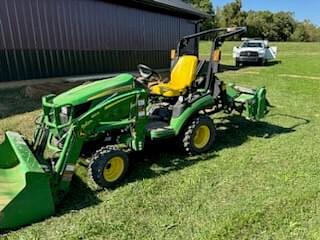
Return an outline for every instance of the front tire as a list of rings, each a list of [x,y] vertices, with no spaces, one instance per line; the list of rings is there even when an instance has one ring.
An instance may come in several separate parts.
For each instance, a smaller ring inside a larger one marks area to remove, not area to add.
[[[88,169],[88,173],[89,177],[94,183],[100,187],[105,188],[110,188],[114,187],[120,183],[123,178],[126,174],[129,166],[129,160],[127,155],[125,152],[114,147],[103,147],[95,153],[89,165]]]
[[[235,66],[238,68],[242,67],[241,66],[241,64],[239,60],[236,60],[235,62]]]
[[[265,64],[265,59],[264,58],[260,58],[258,61],[258,65],[260,66],[264,66]]]
[[[216,132],[214,124],[211,118],[207,116],[197,116],[199,117],[195,117],[187,127],[185,133],[184,133],[182,142],[185,150],[189,155],[195,155],[204,153],[208,151],[213,147],[215,140]]]

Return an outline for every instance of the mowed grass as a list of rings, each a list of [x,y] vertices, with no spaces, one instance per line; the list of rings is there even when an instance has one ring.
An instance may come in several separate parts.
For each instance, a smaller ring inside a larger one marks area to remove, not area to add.
[[[70,193],[62,203],[56,216],[44,221],[4,235],[3,239],[320,239],[320,109],[320,43],[276,43],[279,49],[279,63],[274,62],[265,67],[247,67],[237,71],[227,71],[218,75],[222,80],[248,86],[266,86],[268,90],[268,98],[274,107],[262,122],[250,122],[235,115],[228,116],[221,114],[213,116],[217,125],[217,135],[216,146],[210,153],[194,157],[187,157],[175,149],[176,143],[160,143],[149,147],[144,153],[134,156],[130,173],[124,184],[115,189],[96,192],[89,189],[86,184],[85,168],[79,167]],[[10,116],[10,111],[0,116],[0,131],[16,129],[30,137],[32,132],[33,120],[39,112],[37,104],[29,99],[16,99],[20,105],[31,106],[19,114]],[[226,42],[223,48],[223,64],[233,64],[231,56],[232,47],[238,43]],[[16,95],[20,92],[1,91],[1,104],[12,104],[9,96]],[[204,55],[209,52],[209,44],[203,41],[200,54]]]

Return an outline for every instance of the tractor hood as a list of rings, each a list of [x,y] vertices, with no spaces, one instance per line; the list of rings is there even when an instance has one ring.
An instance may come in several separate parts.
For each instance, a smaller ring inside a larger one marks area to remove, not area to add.
[[[53,99],[53,103],[56,107],[60,107],[66,105],[72,105],[74,106],[85,103],[89,101],[108,96],[117,93],[131,90],[134,86],[134,77],[129,74],[121,74],[117,76],[112,78],[97,81],[92,83],[86,84],[81,85],[68,91],[57,96]]]

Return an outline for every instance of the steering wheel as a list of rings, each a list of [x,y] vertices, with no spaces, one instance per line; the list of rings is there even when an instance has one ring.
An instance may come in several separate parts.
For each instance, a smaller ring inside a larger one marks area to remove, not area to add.
[[[161,77],[159,73],[158,73],[154,70],[148,66],[141,64],[138,65],[138,70],[140,75],[144,81],[147,80],[149,80],[153,74],[156,78],[161,79]]]

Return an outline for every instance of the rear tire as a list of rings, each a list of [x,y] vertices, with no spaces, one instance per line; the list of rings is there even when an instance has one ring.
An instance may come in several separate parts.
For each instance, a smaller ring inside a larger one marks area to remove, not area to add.
[[[204,153],[210,150],[213,146],[215,141],[216,133],[215,127],[213,121],[210,117],[206,116],[198,116],[193,119],[187,127],[185,132],[183,135],[182,143],[185,150],[189,155],[195,155]]]
[[[100,187],[105,188],[110,188],[114,187],[120,183],[123,178],[126,174],[129,166],[129,160],[127,154],[123,151],[113,147],[107,146],[109,147],[104,147],[97,151],[94,155],[89,165],[88,170],[88,176],[94,183]]]

